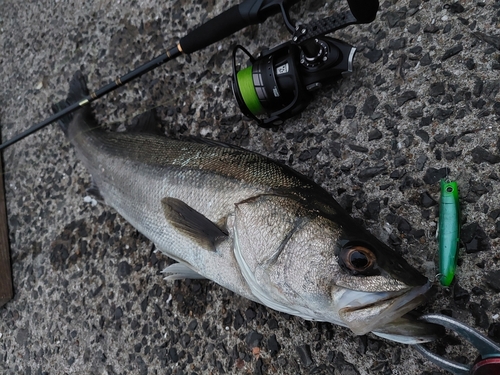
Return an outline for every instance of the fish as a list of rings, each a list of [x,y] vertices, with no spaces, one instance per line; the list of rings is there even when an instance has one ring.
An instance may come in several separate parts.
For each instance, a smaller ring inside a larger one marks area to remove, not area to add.
[[[135,120],[135,132],[113,132],[104,130],[97,122],[89,106],[84,106],[73,114],[66,115],[60,122],[62,130],[92,177],[92,192],[103,202],[114,209],[134,227],[156,245],[156,249],[177,262],[164,269],[165,279],[206,278],[244,297],[273,309],[309,320],[327,322],[347,327],[356,335],[371,333],[393,341],[412,344],[433,341],[436,337],[436,326],[414,318],[410,312],[425,301],[431,282],[395,251],[366,230],[323,188],[291,168],[257,153],[213,140],[196,139],[180,140],[157,134],[155,114],[147,111]],[[55,113],[89,94],[85,76],[78,70],[71,80],[68,98],[52,106]]]

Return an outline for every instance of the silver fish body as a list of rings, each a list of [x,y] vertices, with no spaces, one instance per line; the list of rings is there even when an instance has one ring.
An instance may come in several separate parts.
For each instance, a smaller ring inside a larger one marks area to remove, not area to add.
[[[371,332],[396,341],[408,343],[423,342],[433,339],[433,326],[406,318],[405,314],[421,303],[430,286],[428,280],[412,267],[398,254],[359,226],[325,190],[289,168],[258,154],[214,142],[179,141],[156,135],[106,132],[98,126],[88,108],[84,108],[63,123],[63,129],[90,173],[104,201],[153,242],[161,252],[180,262],[166,268],[167,279],[205,277],[236,293],[277,310],[312,320],[325,321],[349,327],[356,335]],[[87,93],[82,73],[77,73],[72,81],[68,101],[74,101]],[[152,118],[144,116],[140,121],[147,123]]]

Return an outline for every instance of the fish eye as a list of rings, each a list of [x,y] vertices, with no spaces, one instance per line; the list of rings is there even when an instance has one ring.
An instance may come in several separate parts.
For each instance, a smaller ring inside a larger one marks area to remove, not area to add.
[[[340,257],[341,262],[344,267],[348,269],[351,273],[356,274],[361,274],[369,272],[375,264],[376,260],[376,256],[371,250],[364,246],[360,245],[353,245],[355,246],[345,247],[341,250]]]

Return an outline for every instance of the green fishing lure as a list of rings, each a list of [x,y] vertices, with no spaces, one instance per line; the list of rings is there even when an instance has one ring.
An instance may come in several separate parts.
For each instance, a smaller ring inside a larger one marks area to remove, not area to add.
[[[441,190],[438,233],[439,253],[439,265],[440,281],[443,286],[449,286],[454,278],[456,267],[459,243],[459,213],[460,215],[459,205],[458,184],[454,181],[441,180]]]

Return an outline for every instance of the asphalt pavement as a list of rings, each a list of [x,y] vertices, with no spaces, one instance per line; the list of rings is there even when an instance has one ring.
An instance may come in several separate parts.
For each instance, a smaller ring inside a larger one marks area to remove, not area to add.
[[[317,91],[309,106],[300,114],[274,129],[263,129],[240,112],[231,90],[232,50],[238,43],[254,53],[290,40],[291,36],[278,14],[260,25],[250,26],[198,52],[180,56],[92,104],[99,121],[114,130],[154,107],[167,136],[199,136],[237,145],[281,161],[322,185],[374,234],[403,254],[411,264],[432,279],[436,276],[439,179],[448,177],[459,183],[462,213],[462,242],[456,279],[451,288],[437,287],[420,311],[449,314],[500,342],[500,133],[500,1],[382,1],[376,20],[368,25],[353,25],[336,32],[332,36],[357,47],[352,74]],[[411,375],[446,374],[410,347],[368,335],[357,337],[345,328],[286,315],[253,303],[205,280],[165,281],[160,271],[171,262],[113,210],[93,200],[86,191],[91,179],[57,126],[52,125],[2,151],[15,297],[0,310],[0,373],[7,374],[401,374]],[[161,54],[194,27],[230,8],[235,2],[206,0],[194,1],[29,0],[25,1],[0,0],[0,125],[4,141],[51,115],[50,105],[66,97],[70,77],[79,69],[85,73],[94,90]],[[305,23],[329,16],[347,7],[346,1],[312,1],[299,2],[292,10],[292,17]],[[434,350],[455,360],[471,362],[477,353],[451,335],[433,346]]]

